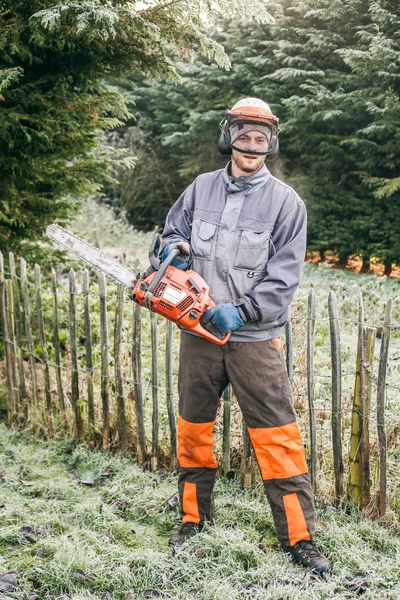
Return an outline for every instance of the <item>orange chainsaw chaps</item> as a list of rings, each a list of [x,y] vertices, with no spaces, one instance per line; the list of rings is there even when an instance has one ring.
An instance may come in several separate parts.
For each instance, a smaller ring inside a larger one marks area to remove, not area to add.
[[[229,340],[231,333],[226,334],[222,340],[200,325],[200,318],[206,310],[215,306],[210,297],[210,288],[201,276],[193,270],[183,270],[169,266],[151,295],[151,310],[173,322],[181,327],[198,335],[218,345],[223,345]],[[146,306],[145,297],[151,284],[158,272],[154,272],[146,278],[137,281],[133,293],[133,299],[142,306]]]
[[[213,430],[215,422],[196,423],[188,422],[179,415],[178,418],[178,459],[180,467],[185,468],[206,468],[217,469],[217,463],[213,452],[214,446]]]
[[[272,479],[281,479],[288,478],[307,473],[307,466],[298,426],[299,425],[295,422],[280,427],[260,428],[248,428],[249,433],[257,458],[262,473],[262,477],[264,481]]]
[[[282,496],[287,520],[289,541],[291,546],[302,540],[310,540],[311,538],[300,502],[297,493],[293,493]]]

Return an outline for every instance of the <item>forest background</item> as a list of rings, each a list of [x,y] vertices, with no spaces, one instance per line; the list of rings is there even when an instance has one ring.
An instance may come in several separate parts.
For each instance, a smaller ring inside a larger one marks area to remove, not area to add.
[[[39,0],[25,3],[0,1],[0,158],[2,184],[0,191],[0,250],[37,254],[36,241],[43,239],[45,226],[50,222],[67,223],[72,214],[85,209],[85,198],[92,197],[111,206],[116,215],[124,212],[135,228],[145,231],[161,228],[169,207],[197,174],[225,166],[226,160],[215,150],[219,123],[225,111],[241,97],[256,96],[266,100],[280,119],[280,159],[267,164],[274,174],[296,188],[307,204],[309,219],[308,248],[321,253],[332,252],[345,265],[352,254],[362,258],[364,271],[369,269],[371,259],[384,262],[386,275],[400,262],[400,128],[400,38],[400,13],[396,2],[389,0],[308,0],[208,2],[193,1],[153,2],[90,1],[57,3]]]

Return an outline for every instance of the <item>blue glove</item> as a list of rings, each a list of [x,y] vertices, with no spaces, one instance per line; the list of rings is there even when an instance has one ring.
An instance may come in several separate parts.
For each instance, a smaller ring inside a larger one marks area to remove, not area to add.
[[[172,261],[171,265],[182,270],[187,270],[190,265],[190,245],[186,242],[182,242],[178,243],[174,243],[167,246],[164,249],[161,256],[161,262],[164,262],[169,255],[173,249],[177,248],[182,252]]]
[[[225,334],[235,330],[244,325],[244,321],[242,320],[236,307],[231,303],[221,303],[210,309],[205,312],[200,319],[200,323],[207,329],[207,324],[210,324],[217,329],[221,334]]]

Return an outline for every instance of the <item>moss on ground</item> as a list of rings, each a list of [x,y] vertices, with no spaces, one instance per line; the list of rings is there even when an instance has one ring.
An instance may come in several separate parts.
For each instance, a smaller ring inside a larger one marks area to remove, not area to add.
[[[155,474],[144,472],[128,457],[109,455],[77,445],[72,441],[41,441],[19,432],[11,432],[3,427],[0,432],[0,575],[10,571],[17,572],[17,588],[2,598],[21,600],[57,599],[98,599],[132,600],[149,597],[208,600],[263,599],[301,600],[362,598],[367,599],[400,599],[400,539],[389,529],[353,515],[347,515],[328,507],[318,511],[317,545],[334,561],[333,575],[326,579],[314,577],[295,566],[281,553],[274,533],[271,514],[258,484],[249,493],[219,481],[215,490],[218,524],[193,539],[173,557],[167,547],[168,536],[179,516],[173,500],[176,489],[176,475],[163,472]]]

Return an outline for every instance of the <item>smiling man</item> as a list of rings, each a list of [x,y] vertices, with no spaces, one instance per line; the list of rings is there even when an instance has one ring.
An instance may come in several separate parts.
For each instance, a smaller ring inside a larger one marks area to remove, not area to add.
[[[278,152],[278,120],[264,101],[254,98],[246,98],[227,111],[222,122],[218,146],[221,153],[232,157],[225,169],[201,175],[187,188],[169,212],[163,234],[162,261],[176,245],[182,250],[172,264],[183,269],[192,266],[208,283],[216,306],[205,313],[201,321],[203,326],[221,334],[232,333],[228,344],[220,346],[185,331],[181,337],[179,383],[178,455],[180,466],[179,486],[182,526],[171,538],[170,546],[180,545],[203,528],[205,522],[211,520],[211,498],[217,470],[212,432],[221,395],[230,381],[243,414],[260,468],[267,497],[271,506],[278,538],[284,551],[298,563],[320,573],[330,571],[330,563],[316,548],[312,540],[315,528],[313,497],[280,341],[280,328],[287,322],[289,305],[299,284],[306,248],[306,211],[304,203],[292,189],[271,175],[264,163],[266,157]]]

